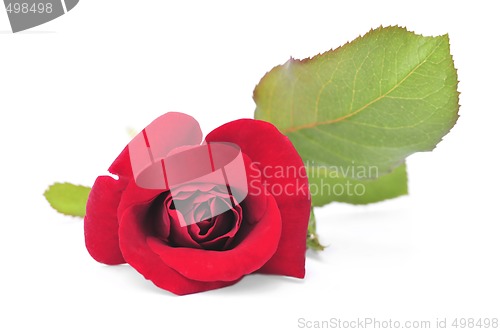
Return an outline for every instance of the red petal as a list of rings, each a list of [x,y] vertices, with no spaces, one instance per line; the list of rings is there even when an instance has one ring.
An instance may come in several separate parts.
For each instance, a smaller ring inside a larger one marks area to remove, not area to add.
[[[92,257],[97,261],[106,264],[113,265],[125,263],[119,247],[118,232],[118,222],[117,213],[118,207],[127,203],[132,204],[135,200],[130,194],[130,189],[126,200],[122,203],[122,197],[128,185],[135,187],[132,172],[128,149],[126,146],[125,148],[116,159],[109,168],[109,172],[119,176],[118,181],[109,176],[101,176],[97,178],[90,193],[86,208],[86,215],[84,219],[84,230],[86,247]]]
[[[131,207],[124,212],[121,218],[119,231],[120,243],[121,249],[126,260],[132,266],[146,278],[150,280],[159,287],[179,295],[182,295],[199,292],[225,287],[236,283],[239,279],[228,281],[218,281],[208,282],[198,281],[187,278],[165,263],[156,253],[152,251],[147,242],[149,231],[147,228],[148,215],[149,204],[144,204]]]
[[[101,176],[96,179],[89,196],[86,207],[86,215],[84,221],[84,230],[86,247],[90,254],[96,261],[110,265],[121,264],[125,263],[120,250],[118,240],[118,228],[117,209],[120,203],[122,194],[129,180],[132,176],[132,172],[128,150],[127,146],[115,160],[109,168],[109,172],[119,176],[118,181],[108,176]]]
[[[290,174],[286,176],[269,175],[262,174],[262,182],[266,184],[270,192],[274,194],[272,188],[283,189],[288,188],[288,194],[274,195],[282,217],[282,235],[276,254],[258,272],[288,275],[301,278],[305,275],[305,257],[307,229],[311,205],[307,177]],[[212,131],[206,138],[206,142],[229,142],[237,144],[246,155],[254,162],[260,163],[260,167],[263,171],[265,167],[272,172],[278,170],[279,167],[284,168],[291,167],[299,173],[305,172],[303,163],[299,155],[288,138],[279,132],[275,126],[267,122],[248,119],[243,119],[228,123]]]
[[[112,265],[125,263],[119,247],[118,234],[118,229],[117,210],[123,190],[127,183],[125,179],[116,180],[108,176],[101,176],[96,179],[89,196],[86,209],[86,215],[84,221],[84,230],[86,246],[91,256],[97,261],[103,263]]]
[[[250,223],[259,221],[267,211],[267,193],[262,186],[261,170],[257,165],[253,163],[247,155],[243,154],[244,158],[247,178],[248,192],[248,196],[252,196],[252,199],[246,199],[242,202],[244,217],[244,221]]]
[[[115,174],[121,178],[132,178],[133,176],[130,159],[129,151],[127,146],[122,151],[119,155],[111,165],[108,170],[111,174]]]
[[[267,212],[261,220],[252,226],[246,225],[252,228],[242,240],[233,249],[224,251],[217,251],[167,246],[160,240],[152,236],[148,237],[147,242],[152,250],[157,253],[164,263],[189,279],[208,282],[219,281],[234,281],[261,268],[275,254],[281,232],[281,222],[280,213],[273,196],[268,196]],[[121,240],[122,251],[126,247]],[[123,221],[120,229],[125,231]],[[128,263],[132,264],[127,258]]]
[[[122,200],[124,189],[130,182],[134,182],[129,150],[127,145],[108,169],[110,173],[120,176],[118,181],[108,176],[97,177],[88,199],[84,224],[85,241],[88,250],[92,257],[98,261],[107,264],[120,264],[125,262],[120,251],[118,240],[118,207],[125,209],[130,205],[138,202],[145,196],[149,196],[150,192],[128,190],[129,194]],[[185,141],[191,139],[197,143],[201,141],[201,130],[197,122],[192,117],[178,113],[167,113],[154,121],[146,128],[150,136],[151,144],[154,144],[154,151],[160,153],[165,150],[170,150]],[[172,137],[172,132],[163,132],[169,129],[175,131],[178,137]],[[171,135],[169,140],[163,139],[167,135]],[[141,194],[137,197],[137,191]]]

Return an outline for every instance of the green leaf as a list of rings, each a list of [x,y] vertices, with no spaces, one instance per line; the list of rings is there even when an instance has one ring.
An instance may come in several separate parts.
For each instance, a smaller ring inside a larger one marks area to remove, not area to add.
[[[86,204],[91,188],[86,186],[76,185],[69,183],[56,183],[48,187],[44,194],[44,195],[47,200],[54,209],[63,214],[72,216],[85,217],[85,212]]]
[[[307,248],[316,251],[322,251],[326,248],[319,241],[319,239],[316,230],[316,221],[313,209],[311,207],[310,217],[308,227],[307,239],[306,244],[307,244]]]
[[[314,203],[321,205],[334,200],[356,203],[372,202],[406,192],[406,178],[399,173],[384,179],[383,175],[388,174],[404,162],[405,158],[415,152],[432,150],[454,125],[458,117],[457,75],[450,52],[448,36],[426,37],[415,34],[399,27],[380,27],[337,49],[303,60],[292,59],[268,72],[255,89],[254,98],[256,105],[255,118],[271,122],[290,138],[305,162],[307,168],[320,167],[334,170],[348,178],[371,182],[370,197],[356,200],[339,195],[314,195]],[[395,187],[377,191],[388,185]]]
[[[344,177],[340,174],[334,174],[331,170],[328,174],[324,174],[326,168],[316,167],[308,167],[307,169],[313,206],[324,206],[332,201],[356,204],[368,204],[408,194],[406,164],[402,164],[390,173],[382,175],[378,178],[361,180],[353,178]]]

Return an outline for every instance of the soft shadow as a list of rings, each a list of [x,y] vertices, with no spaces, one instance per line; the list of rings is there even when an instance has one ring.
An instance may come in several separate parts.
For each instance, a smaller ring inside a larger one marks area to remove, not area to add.
[[[240,281],[233,285],[218,289],[211,290],[203,293],[215,296],[230,296],[253,295],[258,294],[267,295],[271,292],[275,292],[279,288],[284,287],[288,284],[303,284],[305,280],[296,278],[273,275],[259,274],[252,274],[246,276]],[[175,298],[179,297],[168,291],[161,289],[145,278],[128,264],[110,266],[104,265],[101,267],[116,274],[118,278],[126,279],[123,283],[130,284],[131,288],[141,289],[145,292]],[[196,296],[197,293],[191,294],[184,296]]]
[[[22,31],[15,33],[9,30],[5,31],[0,31],[0,34],[11,34],[15,35],[20,34],[49,34],[56,33],[56,31]]]
[[[325,254],[325,252],[330,251],[332,250],[331,246],[322,243],[325,247],[326,248],[322,251],[315,251],[311,249],[308,249],[306,252],[306,259],[310,259],[321,263],[325,262],[324,258]]]
[[[159,295],[175,297],[175,295],[158,287],[144,277],[128,264],[122,264],[113,266],[103,265],[103,267],[109,271],[111,271],[121,278],[126,279],[126,283],[131,285],[131,287],[144,290],[145,292],[152,293]]]
[[[256,274],[252,274],[246,276],[236,284],[223,288],[208,292],[212,295],[217,296],[230,296],[253,295],[259,294],[268,296],[270,292],[276,292],[277,289],[284,287],[289,284],[303,284],[305,279],[300,279],[274,275]]]

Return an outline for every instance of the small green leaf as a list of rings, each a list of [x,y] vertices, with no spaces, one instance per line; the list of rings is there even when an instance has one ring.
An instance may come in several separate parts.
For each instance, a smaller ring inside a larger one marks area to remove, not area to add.
[[[45,192],[44,195],[47,200],[54,209],[63,214],[72,216],[83,217],[85,216],[85,212],[86,204],[91,188],[86,186],[76,185],[69,183],[55,183],[48,188]]]
[[[457,73],[450,53],[448,36],[426,37],[411,32],[399,27],[380,27],[337,49],[301,61],[292,59],[268,72],[255,89],[254,98],[256,105],[255,118],[271,122],[290,138],[307,166],[334,168],[342,173],[349,174],[351,168],[368,170],[376,167],[377,178],[389,173],[403,163],[406,157],[418,151],[430,151],[454,125],[458,117]],[[400,173],[391,178],[372,183],[373,187],[385,185],[397,186],[384,191],[373,191],[364,201],[375,201],[406,192],[406,185],[397,182],[407,180]],[[332,195],[328,197],[314,198],[315,204],[321,205],[334,200],[355,202],[340,195]],[[372,178],[358,175],[357,170],[354,175],[343,176],[367,182]]]
[[[307,248],[316,251],[321,251],[325,249],[325,245],[324,247],[319,241],[319,239],[316,230],[316,221],[313,209],[311,207],[310,217],[308,226],[307,239],[306,244],[307,242]]]
[[[345,177],[340,174],[336,174],[321,167],[306,167],[308,175],[313,206],[324,206],[332,201],[354,204],[368,204],[408,194],[406,164],[403,164],[391,172],[374,179],[368,178],[363,180],[354,178]]]

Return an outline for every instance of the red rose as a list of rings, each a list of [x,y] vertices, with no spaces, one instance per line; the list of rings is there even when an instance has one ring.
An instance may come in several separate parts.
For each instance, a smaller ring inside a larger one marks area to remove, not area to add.
[[[130,147],[126,147],[109,168],[110,172],[118,176],[117,180],[109,176],[101,176],[97,178],[88,199],[85,220],[85,240],[88,251],[95,260],[110,265],[128,263],[157,286],[177,294],[188,294],[223,287],[236,283],[245,275],[256,272],[304,278],[307,228],[311,203],[303,162],[290,141],[270,123],[248,119],[242,119],[228,123],[212,131],[206,138],[206,143],[225,142],[234,144],[240,148],[245,168],[248,193],[241,202],[222,184],[185,184],[174,197],[170,188],[146,189],[138,186],[132,170]],[[200,144],[201,132],[195,119],[180,113],[167,113],[164,119],[173,119],[166,123],[161,133],[165,133],[165,137],[155,137],[155,143],[168,150],[178,147],[176,140],[167,134],[175,128],[175,133],[184,132],[193,140],[188,145]],[[181,213],[177,212],[182,204],[187,208]],[[222,209],[223,213],[214,214],[214,209]],[[196,219],[202,222],[189,222]]]

